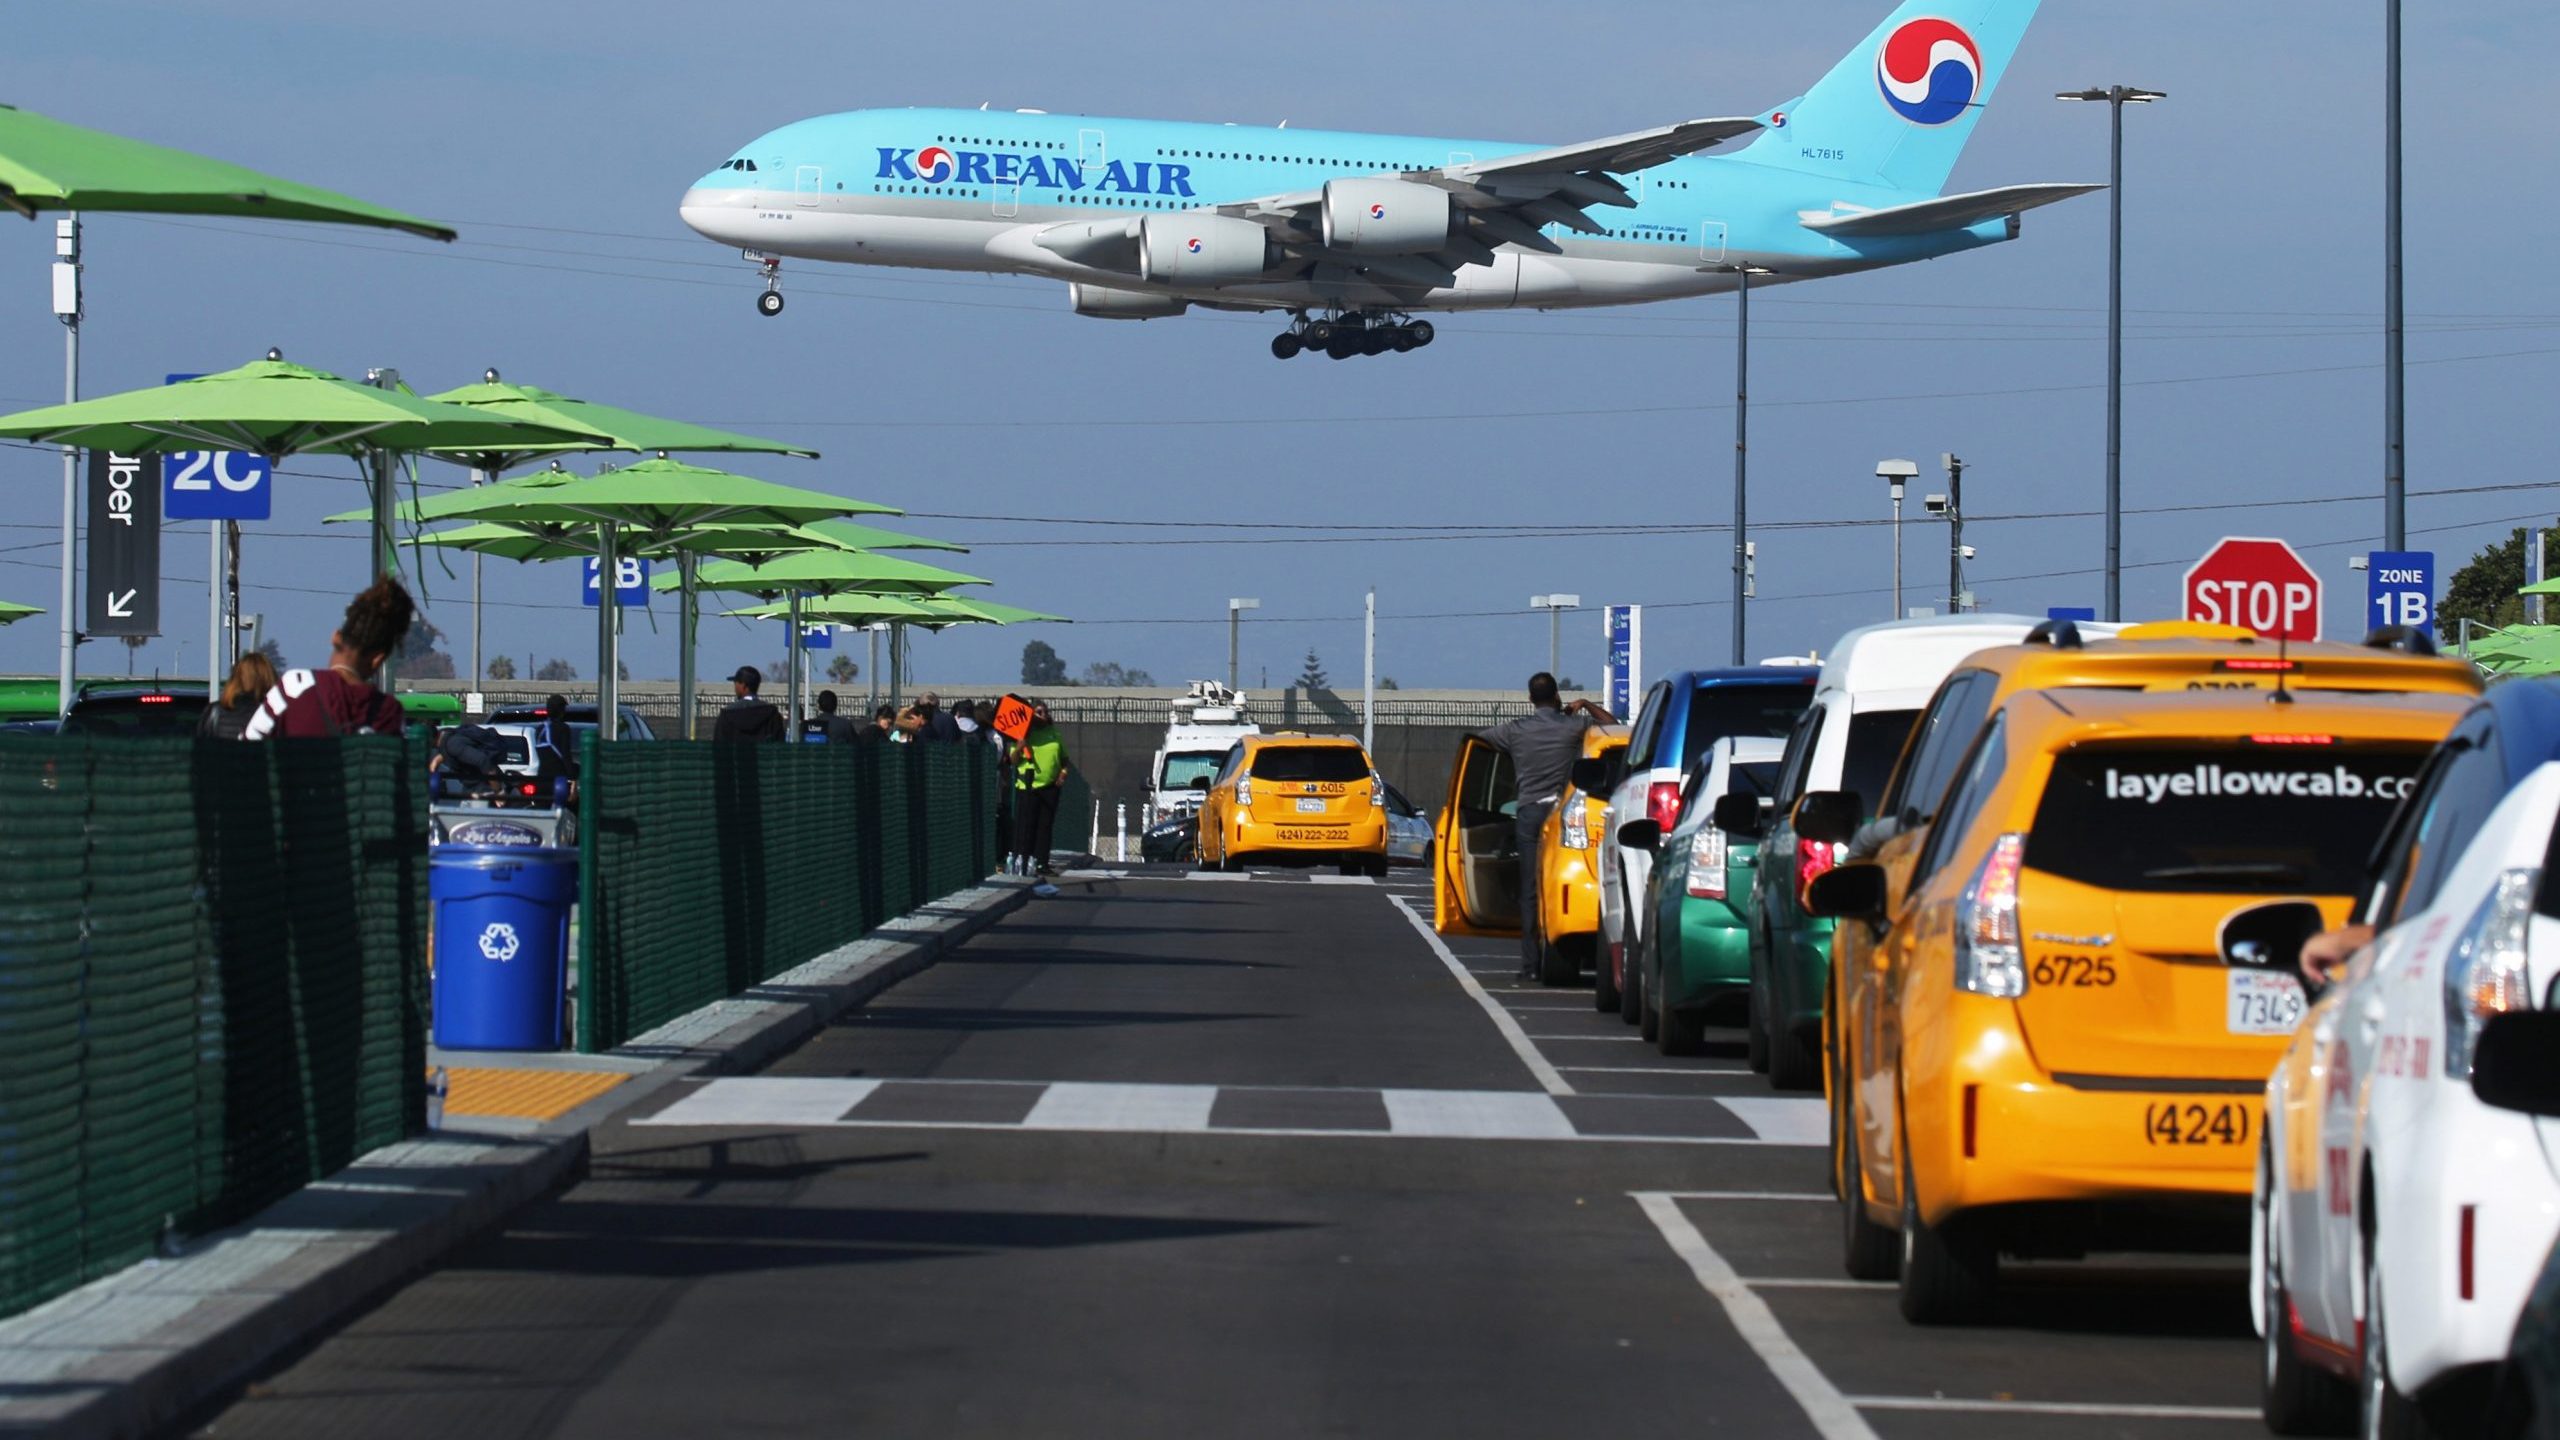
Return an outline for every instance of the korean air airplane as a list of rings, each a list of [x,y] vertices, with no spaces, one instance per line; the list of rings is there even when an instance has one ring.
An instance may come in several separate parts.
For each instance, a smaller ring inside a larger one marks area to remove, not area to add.
[[[1754,117],[1698,120],[1562,146],[977,110],[866,110],[799,121],[760,137],[694,184],[680,203],[683,222],[762,267],[761,314],[783,311],[782,259],[1047,276],[1067,281],[1072,309],[1090,317],[1142,320],[1180,315],[1190,307],[1289,313],[1272,353],[1378,354],[1430,344],[1429,312],[1623,305],[1722,293],[1747,273],[1756,287],[1931,259],[2017,238],[2022,212],[2103,187],[2036,183],[1947,196],[1943,187],[2035,13],[2039,0],[1908,0],[1802,98]],[[1732,154],[1701,153],[1748,137]]]

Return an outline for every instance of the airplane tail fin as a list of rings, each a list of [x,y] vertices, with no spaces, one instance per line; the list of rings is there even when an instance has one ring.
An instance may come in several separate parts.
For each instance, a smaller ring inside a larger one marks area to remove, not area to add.
[[[2038,8],[2039,0],[1905,0],[1880,27],[1799,100],[1769,113],[1764,134],[1734,158],[1769,166],[1933,196],[1939,194]]]

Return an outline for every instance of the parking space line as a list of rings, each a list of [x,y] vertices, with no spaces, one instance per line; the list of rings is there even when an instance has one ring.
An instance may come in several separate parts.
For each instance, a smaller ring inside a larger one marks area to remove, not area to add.
[[[1633,1192],[1632,1197],[1700,1284],[1722,1306],[1730,1323],[1798,1404],[1822,1440],[1880,1440],[1855,1407],[1793,1342],[1766,1303],[1745,1284],[1682,1211],[1676,1198],[1662,1192]]]
[[[1407,900],[1397,895],[1390,902],[1402,912],[1467,993],[1474,998],[1548,1094],[1568,1096],[1578,1093],[1559,1071],[1532,1044],[1516,1020],[1475,978]]]
[[[2258,1408],[2166,1405],[1980,1400],[1940,1397],[1848,1396],[1848,1403],[1861,1409],[1890,1411],[2036,1415],[2105,1418],[2176,1419],[2257,1421],[2262,1418]]]
[[[1557,1067],[1569,1073],[1707,1076],[1725,1076],[1750,1073],[1747,1066],[1603,1066],[1569,1065]]]
[[[1672,1200],[1716,1201],[1733,1200],[1772,1201],[1831,1204],[1836,1198],[1828,1194],[1812,1193],[1739,1191],[1675,1191],[1671,1192],[1653,1192]]]
[[[1827,1147],[1830,1141],[1828,1103],[1819,1099],[1782,1097],[1729,1097],[1721,1101],[1763,1139],[1785,1143]]]
[[[1644,1043],[1639,1035],[1583,1034],[1538,1034],[1526,1036],[1529,1040],[1541,1041]]]
[[[1865,1281],[1843,1278],[1828,1278],[1751,1277],[1743,1282],[1755,1289],[1812,1290],[1865,1290],[1898,1289],[1898,1281]]]

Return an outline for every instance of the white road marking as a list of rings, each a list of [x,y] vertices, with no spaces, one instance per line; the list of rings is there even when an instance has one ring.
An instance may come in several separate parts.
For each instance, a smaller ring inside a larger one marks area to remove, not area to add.
[[[1100,1131],[1183,1132],[1206,1130],[1217,1093],[1216,1086],[1058,1082],[1050,1085],[1022,1122],[1022,1128]]]
[[[1467,993],[1476,1000],[1539,1083],[1550,1095],[1569,1096],[1578,1092],[1536,1048],[1522,1030],[1517,1020],[1494,999],[1465,967],[1412,905],[1399,895],[1390,902],[1403,912],[1428,946],[1438,956]]]
[[[1853,1406],[1870,1410],[2095,1417],[2256,1421],[2262,1417],[2258,1408],[2135,1404],[1977,1400],[1937,1397],[1848,1396]]]
[[[1875,1433],[1850,1402],[1791,1340],[1773,1313],[1705,1239],[1670,1195],[1659,1192],[1636,1192],[1631,1195],[1708,1294],[1718,1302],[1737,1331],[1799,1405],[1822,1440],[1879,1440]]]
[[[1571,1139],[1582,1138],[1549,1096],[1525,1093],[1386,1090],[1381,1093],[1393,1133],[1399,1136],[1499,1139]]]
[[[1640,1035],[1594,1034],[1548,1034],[1529,1035],[1525,1038],[1538,1041],[1644,1043]]]
[[[1359,886],[1373,887],[1377,884],[1374,879],[1368,876],[1312,875],[1307,877],[1308,883],[1322,885]]]
[[[1827,1101],[1812,1098],[1732,1097],[1719,1099],[1761,1139],[1773,1143],[1829,1146],[1829,1118]]]
[[[637,1123],[647,1125],[763,1126],[831,1124],[873,1093],[882,1082],[875,1079],[756,1077],[713,1080],[678,1102]]]
[[[1821,1193],[1811,1193],[1740,1191],[1675,1191],[1671,1192],[1648,1192],[1661,1194],[1672,1200],[1697,1201],[1738,1201],[1743,1200],[1830,1204],[1835,1203],[1835,1197]]]
[[[1248,874],[1197,870],[1184,873],[1183,879],[1198,882],[1223,882],[1240,883],[1250,881],[1257,878]]]
[[[1718,1077],[1749,1073],[1747,1066],[1625,1066],[1621,1067],[1568,1065],[1557,1068],[1569,1073],[1626,1074],[1659,1076]]]
[[[1887,1290],[1898,1289],[1898,1281],[1864,1281],[1842,1278],[1807,1278],[1751,1277],[1743,1282],[1755,1289],[1862,1290]]]

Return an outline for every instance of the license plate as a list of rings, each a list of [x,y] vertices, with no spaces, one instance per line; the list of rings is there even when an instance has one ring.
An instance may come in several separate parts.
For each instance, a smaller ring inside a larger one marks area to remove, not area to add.
[[[1305,843],[1335,843],[1348,841],[1348,829],[1328,827],[1283,826],[1278,829],[1279,839],[1284,842]]]
[[[2263,970],[2235,969],[2228,972],[2227,1027],[2234,1035],[2289,1035],[2297,1029],[2306,1005],[2301,985],[2293,976]]]
[[[1324,814],[1328,805],[1323,799],[1309,797],[1296,800],[1296,812],[1302,814]]]

